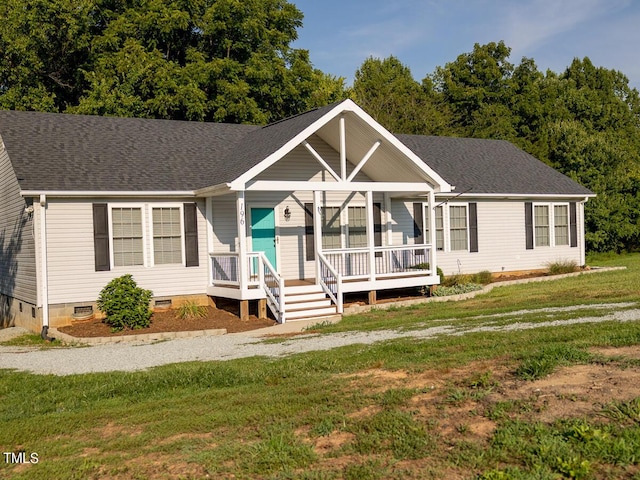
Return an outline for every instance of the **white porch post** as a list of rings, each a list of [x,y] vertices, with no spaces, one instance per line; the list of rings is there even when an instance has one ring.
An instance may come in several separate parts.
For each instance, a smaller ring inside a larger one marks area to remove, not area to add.
[[[345,118],[342,114],[339,121],[340,131],[340,154],[341,176],[342,180],[346,181],[347,177],[346,160],[346,129]]]
[[[240,288],[243,293],[244,294],[248,287],[248,279],[247,272],[248,268],[247,257],[247,245],[246,224],[245,191],[238,191],[236,195],[237,226],[238,236],[238,263]]]
[[[375,264],[375,237],[374,230],[373,207],[373,191],[366,191],[366,216],[367,214],[366,222],[367,244],[368,249],[369,265],[370,274],[369,275],[370,281],[375,281],[376,277]]]
[[[320,264],[320,260],[317,255],[322,252],[322,219],[321,191],[313,191],[313,213],[314,235],[314,244],[316,264],[316,283],[318,283],[321,275]]]
[[[429,240],[425,239],[425,243],[428,242],[431,246],[429,253],[429,261],[431,273],[432,276],[437,275],[436,242],[436,223],[435,218],[436,214],[435,209],[435,194],[433,190],[430,190],[428,195],[429,227]]]
[[[385,217],[384,222],[385,220],[386,240],[386,246],[391,246],[393,243],[392,218],[391,211],[391,199],[389,194],[385,192],[383,196],[385,208]]]

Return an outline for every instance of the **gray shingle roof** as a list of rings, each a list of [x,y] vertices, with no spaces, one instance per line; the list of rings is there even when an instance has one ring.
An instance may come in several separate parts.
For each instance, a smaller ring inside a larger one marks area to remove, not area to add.
[[[241,125],[41,113],[35,112],[0,111],[0,133],[23,190],[102,191],[189,191],[233,181],[281,147],[295,136],[334,108],[335,103],[264,127]],[[404,135],[396,136],[459,192],[469,189],[474,193],[587,195],[591,192],[508,142],[503,141]]]
[[[464,192],[488,194],[575,195],[591,195],[591,191],[527,153],[507,141],[497,140],[407,135],[396,135],[398,139],[408,147],[448,182],[456,187],[455,192]]]
[[[10,111],[0,111],[0,133],[23,190],[118,191],[178,191],[191,190],[216,184],[225,171],[225,154],[250,132],[261,128],[253,126],[176,121]]]

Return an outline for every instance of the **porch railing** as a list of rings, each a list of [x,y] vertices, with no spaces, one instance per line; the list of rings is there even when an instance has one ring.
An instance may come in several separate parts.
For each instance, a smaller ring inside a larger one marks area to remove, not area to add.
[[[421,272],[429,274],[431,272],[430,261],[431,245],[404,245],[398,246],[375,247],[374,254],[375,276],[399,276]],[[330,266],[345,280],[371,278],[371,271],[370,251],[366,249],[336,249],[323,251],[322,254]]]
[[[342,278],[340,274],[333,268],[326,257],[322,253],[318,253],[319,269],[320,273],[318,281],[323,290],[337,307],[337,313],[343,313]]]
[[[268,304],[277,320],[281,323],[285,321],[284,287],[284,280],[276,271],[262,252],[249,252],[247,256],[247,288],[260,288],[264,289]],[[236,287],[241,288],[239,253],[222,253],[220,254],[211,254],[211,278],[213,286]]]
[[[267,303],[276,317],[277,320],[281,323],[285,323],[285,314],[284,279],[279,275],[266,257],[262,252],[258,252],[259,258],[262,269],[261,281],[267,296]]]
[[[223,254],[210,254],[212,269],[211,267],[212,284],[217,284],[232,285],[239,286],[240,282],[239,267],[239,255],[236,253],[227,253]]]

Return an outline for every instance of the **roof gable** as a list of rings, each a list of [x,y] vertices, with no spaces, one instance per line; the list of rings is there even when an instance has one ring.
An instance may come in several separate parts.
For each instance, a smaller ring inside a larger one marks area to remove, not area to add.
[[[449,191],[451,186],[434,170],[424,162],[395,136],[385,129],[351,100],[345,101],[314,110],[267,126],[248,135],[243,142],[227,155],[228,162],[253,166],[234,181],[239,189],[277,162],[315,134],[328,144],[336,151],[340,151],[339,117],[343,117],[349,121],[349,125],[346,142],[347,156],[353,164],[363,159],[376,141],[380,142],[385,155],[377,155],[384,160],[378,162],[378,171],[377,176],[371,167],[364,171],[375,181],[390,181],[397,177],[399,171],[403,171],[404,178],[396,181],[405,181],[410,182],[423,181],[428,182],[438,190]],[[379,170],[384,166],[386,170]]]

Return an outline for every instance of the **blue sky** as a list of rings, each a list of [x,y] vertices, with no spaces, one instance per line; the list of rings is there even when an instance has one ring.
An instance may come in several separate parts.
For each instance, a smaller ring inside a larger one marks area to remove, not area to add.
[[[355,72],[368,56],[383,58],[393,55],[410,68],[415,79],[419,81],[436,68],[454,60],[459,54],[472,51],[474,43],[484,44],[504,40],[511,50],[510,62],[517,65],[523,56],[533,58],[541,71],[551,70],[559,74],[576,58],[589,57],[595,65],[622,71],[629,79],[631,86],[640,90],[640,0],[363,0],[288,0],[304,13],[304,27],[298,30],[299,38],[292,46],[309,50],[312,63],[325,73],[345,77],[350,86]]]

